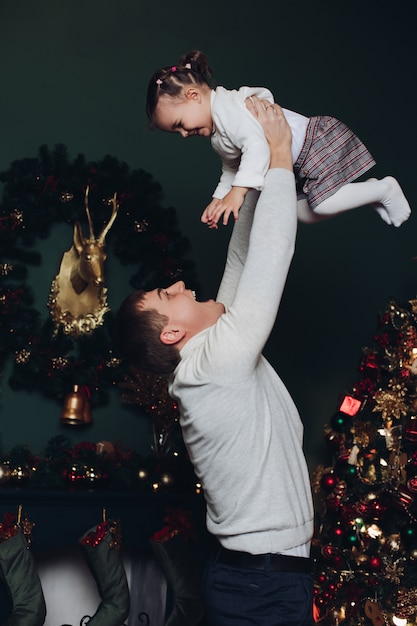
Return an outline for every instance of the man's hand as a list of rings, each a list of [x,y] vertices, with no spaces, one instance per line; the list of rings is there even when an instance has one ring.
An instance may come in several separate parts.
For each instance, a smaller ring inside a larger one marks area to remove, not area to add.
[[[201,217],[201,221],[206,224],[211,228],[218,228],[218,222],[222,214],[223,216],[222,225],[227,225],[230,216],[232,213],[236,222],[238,218],[238,212],[244,201],[248,188],[242,187],[232,187],[231,191],[222,199],[213,199],[211,203],[205,209]]]
[[[292,135],[291,130],[279,104],[272,105],[269,101],[265,100],[261,101],[256,96],[252,96],[246,99],[246,105],[248,109],[257,119],[263,129],[271,150],[270,168],[283,168],[293,171],[293,166],[291,150]]]

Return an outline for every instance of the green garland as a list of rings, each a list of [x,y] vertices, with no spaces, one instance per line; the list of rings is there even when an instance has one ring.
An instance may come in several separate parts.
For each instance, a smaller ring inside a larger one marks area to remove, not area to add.
[[[27,158],[13,162],[8,171],[0,173],[0,181],[4,184],[3,197],[0,207],[0,373],[10,355],[14,357],[13,371],[9,383],[12,388],[38,392],[61,403],[74,384],[85,385],[90,389],[92,407],[108,403],[108,389],[122,381],[127,374],[112,346],[114,316],[111,311],[105,315],[104,324],[91,333],[75,338],[58,331],[48,316],[46,320],[34,306],[33,292],[27,282],[28,266],[41,264],[41,255],[36,249],[37,239],[47,239],[54,224],[79,222],[86,224],[84,200],[86,186],[89,185],[89,206],[95,224],[106,223],[109,216],[109,202],[115,192],[120,206],[117,218],[109,234],[107,246],[124,266],[132,266],[133,273],[129,281],[133,289],[141,288],[148,289],[183,279],[195,290],[197,286],[193,263],[187,257],[190,242],[179,233],[175,209],[161,207],[162,187],[143,169],[131,170],[126,164],[109,155],[97,162],[87,162],[81,154],[70,162],[65,145],[56,145],[52,151],[42,145],[36,158]]]
[[[16,445],[8,452],[0,454],[0,489],[5,490],[20,487],[38,489],[68,489],[103,489],[115,491],[129,491],[154,493],[158,491],[187,492],[201,493],[201,489],[181,439],[175,442],[175,454],[170,453],[159,456],[152,454],[145,456],[141,455],[134,450],[117,443],[84,441],[75,444],[67,437],[59,435],[50,439],[43,451],[35,455],[28,445]],[[101,450],[103,443],[105,447]]]

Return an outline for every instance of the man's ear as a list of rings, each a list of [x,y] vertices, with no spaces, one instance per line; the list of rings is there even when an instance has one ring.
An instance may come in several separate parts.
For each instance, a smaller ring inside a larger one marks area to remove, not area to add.
[[[177,343],[183,339],[185,335],[185,330],[175,330],[166,328],[161,331],[160,335],[160,339],[163,344],[168,345],[173,345]]]
[[[194,85],[187,88],[184,93],[186,99],[192,100],[198,102],[202,101],[201,100],[201,93],[199,89],[195,86]]]

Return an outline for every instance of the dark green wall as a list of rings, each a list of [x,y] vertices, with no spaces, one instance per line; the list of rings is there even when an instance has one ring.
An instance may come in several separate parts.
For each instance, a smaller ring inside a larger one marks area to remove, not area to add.
[[[417,58],[411,0],[387,1],[292,0],[258,3],[246,0],[198,2],[187,0],[70,0],[0,0],[1,93],[0,104],[0,169],[7,169],[12,160],[35,155],[40,144],[66,143],[72,157],[81,151],[89,159],[101,159],[106,153],[151,172],[163,186],[166,203],[177,208],[184,234],[190,238],[204,297],[213,295],[220,276],[228,232],[211,232],[200,226],[199,217],[217,180],[219,163],[208,142],[148,132],[143,107],[148,76],[159,66],[177,62],[179,55],[194,47],[206,51],[218,83],[230,88],[243,84],[268,86],[282,105],[308,115],[328,113],[345,121],[362,138],[378,161],[373,175],[393,174],[399,179],[412,205],[416,205],[415,106],[412,96]],[[339,396],[353,382],[362,347],[370,343],[379,310],[384,309],[391,295],[404,300],[415,296],[417,266],[410,259],[417,254],[416,215],[398,230],[387,226],[367,207],[314,226],[300,225],[296,252],[276,329],[268,346],[268,355],[289,387],[302,414],[306,430],[306,450],[311,466],[322,460],[323,427],[337,407]],[[31,395],[10,393],[4,376],[2,381],[1,426],[4,447],[25,441],[38,448],[57,432],[57,407]],[[121,439],[148,447],[147,423],[121,408],[117,397],[111,407],[98,411],[88,439]]]

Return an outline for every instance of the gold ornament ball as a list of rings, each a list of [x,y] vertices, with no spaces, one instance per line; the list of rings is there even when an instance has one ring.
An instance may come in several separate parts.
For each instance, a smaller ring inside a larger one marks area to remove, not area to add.
[[[161,474],[160,479],[162,485],[167,486],[171,486],[174,482],[174,478],[172,474],[168,472],[166,472]]]
[[[9,481],[11,475],[11,471],[9,466],[1,463],[0,468],[0,484],[3,484]]]

